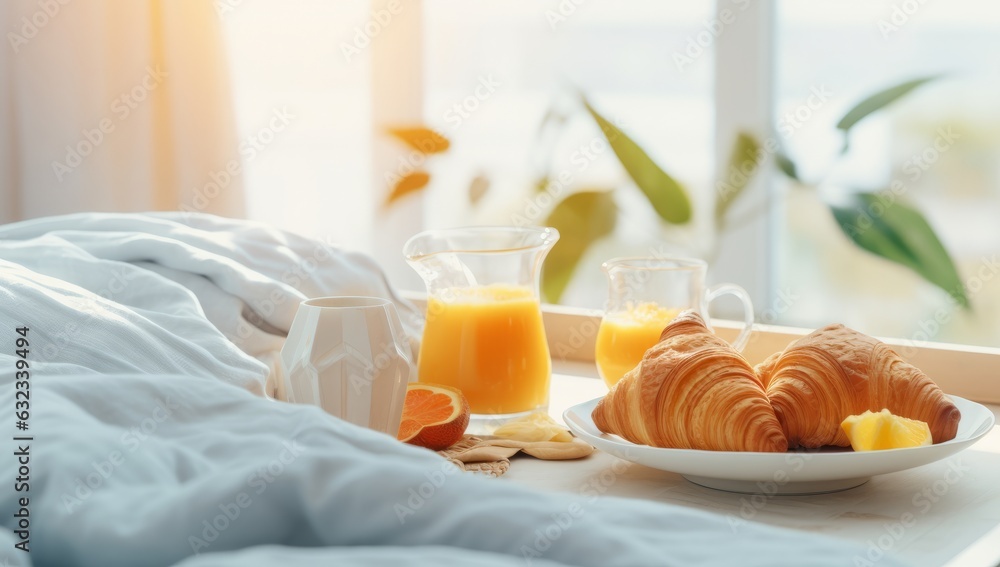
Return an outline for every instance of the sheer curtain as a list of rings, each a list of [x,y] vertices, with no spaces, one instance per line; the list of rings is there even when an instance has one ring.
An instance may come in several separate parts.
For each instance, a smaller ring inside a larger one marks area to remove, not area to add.
[[[239,217],[245,214],[240,158],[224,44],[215,4],[204,0],[6,0],[0,7],[0,29],[6,30],[6,44],[0,57],[0,222],[78,211],[192,210]]]

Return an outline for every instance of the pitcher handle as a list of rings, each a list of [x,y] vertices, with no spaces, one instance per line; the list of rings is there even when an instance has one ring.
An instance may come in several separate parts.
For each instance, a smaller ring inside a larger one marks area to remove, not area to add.
[[[748,342],[754,321],[754,313],[751,298],[747,291],[738,285],[729,283],[724,283],[709,288],[706,292],[705,300],[707,304],[720,297],[727,294],[735,296],[743,304],[744,312],[744,327],[732,344],[736,350],[742,352]]]

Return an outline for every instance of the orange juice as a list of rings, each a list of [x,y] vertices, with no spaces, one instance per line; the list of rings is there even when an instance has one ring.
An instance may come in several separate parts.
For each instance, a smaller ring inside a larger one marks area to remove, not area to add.
[[[427,319],[419,356],[419,381],[457,387],[466,397],[474,414],[508,414],[530,411],[546,404],[548,399],[551,362],[543,326],[539,302],[529,288],[507,285],[491,285],[471,288],[451,288],[428,297]]]
[[[642,360],[645,351],[657,343],[665,326],[678,314],[679,310],[666,308],[652,302],[647,302],[634,305],[630,303],[626,311],[606,315],[602,321],[596,340],[595,357],[600,374],[610,388]]]

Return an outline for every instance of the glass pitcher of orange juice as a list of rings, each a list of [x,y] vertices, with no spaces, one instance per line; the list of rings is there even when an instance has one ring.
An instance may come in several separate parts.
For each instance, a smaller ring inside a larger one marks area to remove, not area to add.
[[[482,424],[492,425],[539,410],[547,409],[551,366],[551,359],[543,326],[539,298],[540,269],[545,256],[560,236],[553,228],[471,227],[423,232],[408,240],[403,251],[408,262],[425,282],[428,294],[426,321],[418,360],[418,381],[455,387],[462,391],[469,403],[473,419]]]
[[[745,348],[753,323],[753,307],[748,293],[736,284],[722,284],[706,289],[705,284],[707,265],[703,260],[687,258],[631,257],[611,259],[601,266],[609,278],[609,298],[596,340],[595,359],[601,376],[610,388],[640,362],[646,350],[656,344],[665,326],[683,310],[692,309],[703,315],[710,326],[706,310],[707,304],[718,297],[727,294],[735,295],[744,305],[744,327],[732,345],[738,350]]]

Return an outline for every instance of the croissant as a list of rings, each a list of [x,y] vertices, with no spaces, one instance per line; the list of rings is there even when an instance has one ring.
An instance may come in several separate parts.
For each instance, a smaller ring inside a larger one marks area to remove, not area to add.
[[[783,452],[787,450],[787,442],[761,383],[746,360],[727,343],[711,333],[700,316],[692,311],[686,311],[670,322],[662,332],[659,342],[646,352],[640,364],[626,374],[597,405],[592,414],[595,425],[603,432],[617,435],[631,442],[659,447],[727,451]]]
[[[889,347],[876,339],[840,325],[832,325],[816,331],[792,343],[783,351],[771,356],[755,368],[764,386],[790,447],[816,448],[824,445],[849,446],[849,440],[839,425],[845,418],[868,410],[879,411],[886,408],[895,415],[927,422],[935,444],[955,438],[960,417],[959,410],[927,375],[904,361]]]

